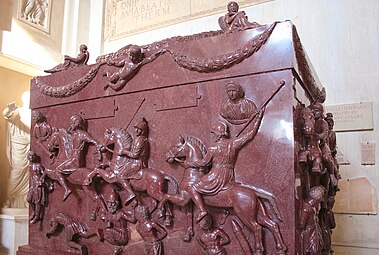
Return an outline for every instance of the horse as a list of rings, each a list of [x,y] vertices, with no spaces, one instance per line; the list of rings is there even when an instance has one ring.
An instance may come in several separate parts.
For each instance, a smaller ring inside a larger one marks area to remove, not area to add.
[[[315,118],[312,110],[308,107],[302,109],[301,116],[301,128],[302,148],[299,155],[299,163],[305,168],[310,168],[310,176],[314,177],[312,182],[307,174],[307,191],[313,186],[320,185],[321,178],[325,172],[323,164],[323,157],[315,130]]]
[[[231,183],[229,188],[221,190],[216,194],[211,196],[203,195],[203,198],[206,205],[220,208],[232,208],[237,216],[254,234],[254,246],[255,254],[263,254],[264,250],[262,242],[262,226],[267,227],[272,233],[275,239],[276,244],[277,254],[285,254],[287,248],[283,240],[277,223],[269,217],[263,200],[267,200],[279,220],[282,221],[282,216],[278,208],[273,195],[265,190],[248,185],[237,183]],[[187,189],[197,180],[205,174],[205,169],[194,168],[189,166],[188,162],[192,162],[203,158],[206,153],[206,149],[202,142],[198,139],[193,137],[183,137],[181,136],[178,141],[167,153],[166,160],[170,163],[176,162],[184,165],[185,170],[178,194],[174,195],[169,194],[165,194],[157,207],[163,206],[166,201],[169,201],[175,205],[184,206],[188,205],[192,201],[190,194]]]
[[[74,185],[82,188],[85,194],[95,202],[99,205],[94,210],[91,215],[91,219],[95,221],[97,212],[101,208],[106,211],[107,210],[105,202],[103,197],[97,192],[95,188],[97,183],[95,182],[90,185],[85,183],[86,178],[92,171],[92,169],[81,167],[78,168],[70,174],[62,176],[62,174],[58,174],[55,168],[64,162],[71,158],[72,148],[72,136],[67,130],[63,129],[58,129],[57,131],[53,132],[50,139],[48,140],[47,147],[52,153],[54,157],[54,161],[52,163],[52,168],[45,168],[44,173],[47,176],[51,179],[57,181],[62,185],[62,178],[64,178],[69,182]]]
[[[156,202],[161,200],[168,189],[168,182],[172,184],[173,188],[173,192],[177,192],[178,188],[178,184],[175,178],[165,174],[158,170],[150,168],[143,168],[137,172],[133,178],[129,179],[124,179],[120,173],[125,170],[125,167],[130,159],[127,157],[120,154],[124,150],[130,150],[133,139],[129,132],[125,129],[121,128],[107,128],[104,134],[103,146],[107,149],[106,150],[112,153],[112,158],[110,163],[100,167],[95,168],[93,172],[87,177],[87,181],[89,184],[94,176],[98,176],[110,184],[118,184],[122,187],[124,182],[128,182],[134,191],[141,192],[145,192],[154,199],[154,205],[150,207],[150,211],[154,211],[156,209],[158,202]],[[161,210],[157,213],[162,214],[166,212],[165,216],[169,216],[164,221],[164,225],[168,226],[172,224],[172,215],[170,206],[166,205],[165,210]],[[113,144],[113,149],[108,148]]]

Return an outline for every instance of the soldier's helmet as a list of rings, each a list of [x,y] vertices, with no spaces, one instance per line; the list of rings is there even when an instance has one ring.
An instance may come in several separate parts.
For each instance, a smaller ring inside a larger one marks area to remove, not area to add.
[[[228,136],[228,128],[226,124],[227,123],[225,123],[221,121],[218,122],[212,127],[211,132],[222,136]]]
[[[78,123],[80,128],[84,128],[85,121],[83,117],[77,114],[76,114],[72,116],[71,117],[71,123],[74,123],[76,119],[77,121],[78,119]]]
[[[136,128],[138,128],[142,130],[145,135],[147,132],[148,124],[145,118],[142,118],[142,119],[136,122],[134,126]]]

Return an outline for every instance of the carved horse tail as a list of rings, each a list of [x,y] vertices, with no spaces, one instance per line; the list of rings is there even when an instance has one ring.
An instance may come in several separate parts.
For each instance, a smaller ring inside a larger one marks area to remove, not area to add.
[[[249,185],[248,187],[252,189],[259,198],[262,198],[268,200],[276,215],[279,220],[283,222],[283,217],[278,207],[274,195],[262,189],[252,186]]]
[[[174,190],[174,194],[178,194],[179,186],[177,181],[174,177],[164,174],[163,175],[165,180],[169,181],[173,186]]]

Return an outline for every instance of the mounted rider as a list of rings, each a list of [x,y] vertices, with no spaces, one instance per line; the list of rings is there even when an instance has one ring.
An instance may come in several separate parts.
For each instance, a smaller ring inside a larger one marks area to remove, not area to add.
[[[128,157],[130,160],[126,163],[125,167],[121,170],[119,174],[122,180],[121,185],[129,194],[126,200],[126,204],[136,196],[132,189],[128,180],[138,178],[137,173],[141,174],[140,170],[148,167],[148,161],[150,148],[147,136],[148,134],[148,124],[145,118],[143,118],[136,122],[134,126],[135,130],[135,136],[130,150],[124,150],[118,155]]]
[[[205,175],[196,181],[189,190],[193,201],[200,210],[196,217],[196,221],[198,222],[207,215],[207,212],[201,195],[213,196],[223,190],[229,189],[235,180],[234,169],[239,151],[245,144],[253,139],[257,133],[263,117],[264,108],[262,108],[255,120],[252,130],[239,138],[229,139],[228,127],[225,122],[218,121],[211,130],[215,144],[208,149],[207,153],[203,159],[193,162],[189,162],[189,167],[203,167],[212,164],[211,170]]]
[[[63,145],[67,148],[64,149],[69,152],[67,160],[58,165],[56,169],[56,173],[58,177],[58,181],[65,190],[64,197],[63,201],[65,201],[72,192],[68,187],[66,183],[66,177],[76,171],[80,168],[86,165],[85,161],[85,157],[84,153],[86,144],[94,144],[100,150],[101,146],[84,128],[85,120],[81,115],[76,114],[70,117],[70,127],[67,134],[69,142],[70,143]],[[54,147],[50,147],[49,150],[54,150]]]

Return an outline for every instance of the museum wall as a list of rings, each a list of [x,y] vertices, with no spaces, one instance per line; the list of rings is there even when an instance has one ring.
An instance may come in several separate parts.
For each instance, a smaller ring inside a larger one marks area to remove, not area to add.
[[[0,105],[1,113],[7,104],[14,101],[17,106],[22,106],[21,96],[23,92],[29,90],[31,76],[26,75],[0,66],[0,75],[1,79],[0,84],[1,92],[0,101]],[[10,167],[6,155],[6,148],[7,122],[1,114],[0,123],[0,206],[5,202],[6,191],[9,175]]]
[[[379,187],[379,169],[378,165],[362,165],[361,144],[368,143],[375,145],[379,140],[377,110],[379,106],[379,91],[376,84],[379,79],[379,59],[374,56],[379,56],[379,27],[377,21],[379,14],[379,2],[375,0],[311,0],[274,0],[259,5],[242,8],[252,20],[262,24],[267,24],[276,21],[291,20],[296,26],[304,47],[327,93],[326,106],[345,104],[357,104],[361,102],[371,102],[373,107],[372,116],[374,129],[365,131],[349,131],[337,133],[338,145],[342,160],[347,165],[340,165],[340,171],[342,176],[340,192],[337,196],[336,211],[337,227],[333,233],[335,249],[339,254],[379,254],[379,235],[378,231],[379,219],[377,212],[377,191]],[[113,52],[130,43],[143,45],[169,37],[219,29],[217,20],[223,13],[184,22],[110,41],[100,27],[104,26],[106,18],[106,11],[102,11],[106,1],[94,0],[53,1],[51,12],[51,33],[47,34],[30,27],[15,19],[17,12],[16,1],[0,1],[1,54],[8,55],[35,65],[41,69],[51,67],[60,62],[65,54],[75,56],[80,43],[87,43],[91,54],[90,63],[93,63],[97,55]],[[28,87],[29,77],[1,68],[0,72],[2,93],[1,102],[2,108],[7,102],[20,98],[21,93]],[[5,161],[4,147],[0,146],[1,182],[6,174],[3,167]],[[3,145],[5,121],[1,120],[0,140]],[[374,158],[378,157],[378,148],[374,153]],[[361,206],[362,210],[357,210],[355,205]],[[4,190],[0,190],[2,199]]]

